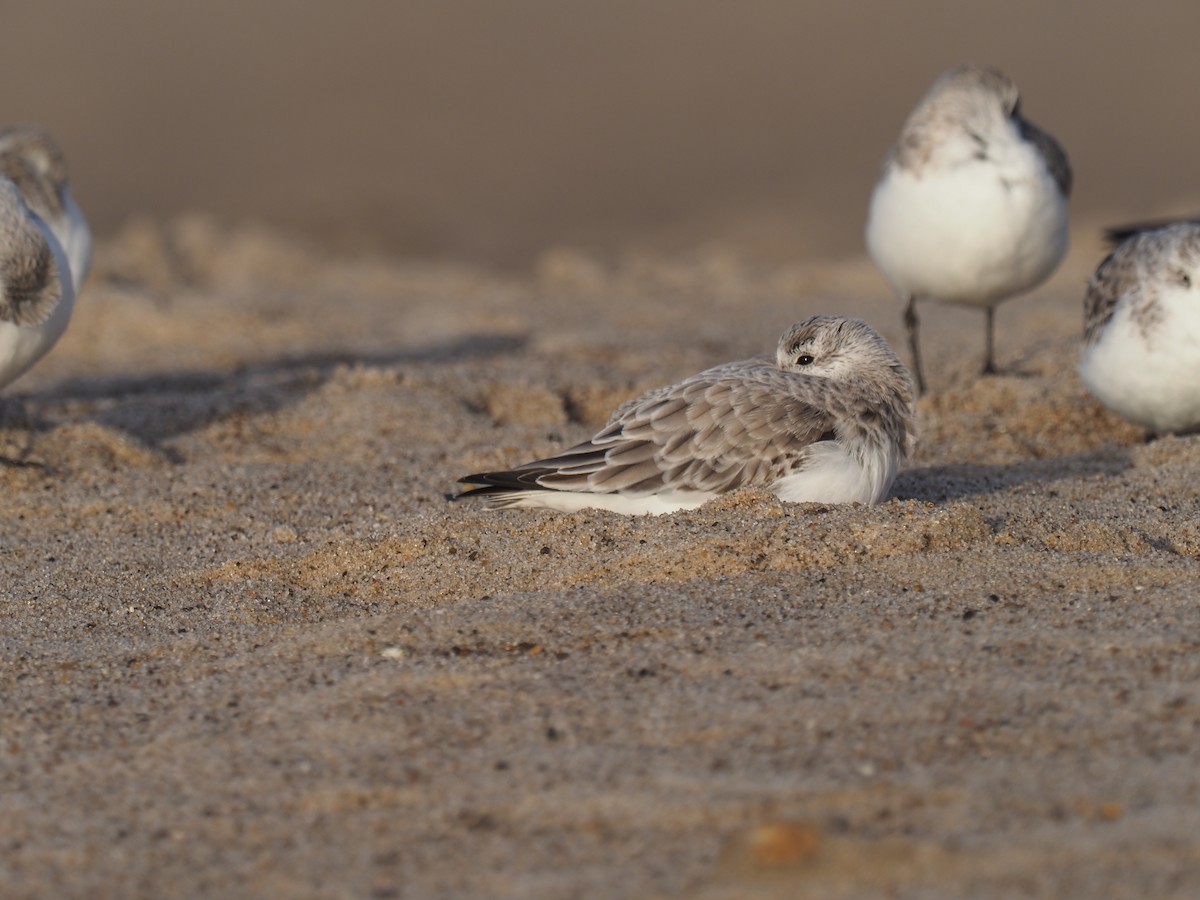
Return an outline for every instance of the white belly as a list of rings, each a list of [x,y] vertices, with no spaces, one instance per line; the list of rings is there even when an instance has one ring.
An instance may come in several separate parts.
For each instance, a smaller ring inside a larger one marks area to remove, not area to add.
[[[669,492],[639,497],[635,497],[613,493],[599,493],[576,491],[542,490],[531,490],[499,495],[493,505],[497,508],[541,508],[570,513],[590,509],[600,509],[626,515],[659,515],[682,510],[696,508],[718,495],[711,492]]]
[[[861,453],[848,450],[839,442],[821,442],[812,447],[810,460],[805,469],[781,479],[770,488],[782,500],[796,502],[849,503],[875,504],[883,499],[893,482],[901,461],[899,451],[889,443],[883,446],[864,448]]]
[[[1068,205],[1050,175],[1034,161],[1018,155],[1004,171],[1000,165],[989,160],[938,170],[927,169],[920,178],[903,169],[891,166],[872,196],[866,238],[872,258],[900,295],[984,307],[1028,290],[1047,279],[1066,253],[1068,240]],[[1013,153],[1036,153],[1024,148]],[[1008,188],[1001,181],[1002,174],[1008,181]]]
[[[883,499],[893,482],[901,461],[900,452],[893,446],[865,447],[861,453],[847,450],[839,443],[829,441],[814,445],[806,469],[773,482],[768,488],[782,500],[794,502],[847,503],[875,504]],[[647,496],[637,497],[618,494],[546,490],[532,490],[499,495],[492,500],[495,507],[546,508],[564,512],[576,512],[587,508],[602,509],[628,515],[656,515],[697,507],[718,495],[711,492],[690,492],[666,491]]]
[[[0,322],[0,389],[12,382],[29,369],[50,350],[66,330],[73,305],[73,295],[67,293],[59,304],[51,318],[39,326],[18,326],[9,322]]]

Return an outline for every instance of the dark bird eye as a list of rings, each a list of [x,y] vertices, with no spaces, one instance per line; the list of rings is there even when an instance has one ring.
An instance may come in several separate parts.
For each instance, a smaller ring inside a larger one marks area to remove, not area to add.
[[[1192,284],[1192,281],[1189,275],[1185,272],[1180,272],[1180,281],[1182,285],[1186,288],[1190,288]]]
[[[809,354],[802,354],[796,360],[797,364],[803,366],[811,365],[814,361],[814,357]]]

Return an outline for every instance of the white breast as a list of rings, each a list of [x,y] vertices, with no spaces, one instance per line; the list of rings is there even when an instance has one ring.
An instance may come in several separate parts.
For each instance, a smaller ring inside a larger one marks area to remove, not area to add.
[[[866,239],[871,256],[901,295],[986,307],[1034,287],[1050,275],[1066,253],[1068,238],[1068,205],[1034,147],[1018,140],[995,158],[965,161],[951,166],[932,165],[916,172],[891,165],[872,196]]]
[[[780,479],[770,487],[781,500],[797,502],[848,503],[874,504],[883,499],[893,482],[901,461],[898,449],[888,441],[879,445],[863,443],[851,449],[839,442],[826,441],[813,445],[808,463],[803,470]]]
[[[1134,320],[1130,294],[1119,300],[1112,317],[1095,343],[1085,348],[1079,370],[1081,378],[1088,389],[1101,403],[1128,420],[1155,432],[1191,431],[1200,428],[1200,298],[1188,291],[1167,289],[1157,296],[1160,318],[1146,325]]]

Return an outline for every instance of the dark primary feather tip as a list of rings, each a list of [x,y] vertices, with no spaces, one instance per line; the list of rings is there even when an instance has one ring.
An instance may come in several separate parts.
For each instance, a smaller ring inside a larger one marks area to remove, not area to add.
[[[1105,240],[1111,246],[1115,246],[1137,235],[1166,228],[1178,224],[1200,224],[1200,216],[1175,219],[1169,219],[1149,221],[1105,228],[1103,232]]]
[[[550,490],[537,482],[537,479],[554,471],[549,468],[528,469],[475,473],[459,478],[459,484],[474,485],[475,487],[461,491],[455,498],[479,495],[490,495],[507,493],[513,491]]]

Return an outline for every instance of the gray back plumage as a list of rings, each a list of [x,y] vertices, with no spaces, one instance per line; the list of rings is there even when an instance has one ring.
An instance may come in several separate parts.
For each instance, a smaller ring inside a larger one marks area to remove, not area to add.
[[[23,326],[38,325],[49,319],[62,296],[63,287],[55,257],[45,235],[34,220],[17,187],[8,179],[0,177],[0,320]]]

